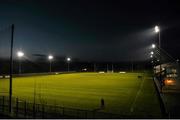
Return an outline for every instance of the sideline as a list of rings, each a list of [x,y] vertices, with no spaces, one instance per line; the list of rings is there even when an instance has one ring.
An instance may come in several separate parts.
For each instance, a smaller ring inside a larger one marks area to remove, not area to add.
[[[140,87],[137,93],[136,92],[136,96],[130,108],[130,112],[133,112],[134,110],[135,104],[137,100],[137,98],[138,98],[141,91],[142,90],[145,78],[144,79],[144,75],[143,73],[142,78],[139,78],[142,80],[141,83]]]

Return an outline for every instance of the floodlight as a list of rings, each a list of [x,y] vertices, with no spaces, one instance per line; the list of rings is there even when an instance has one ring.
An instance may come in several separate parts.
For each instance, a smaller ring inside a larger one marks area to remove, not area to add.
[[[68,56],[67,61],[71,61],[71,57],[70,59]]]
[[[155,26],[155,31],[157,34],[160,30],[158,26]]]
[[[22,51],[18,51],[17,54],[18,58],[19,56],[20,58],[24,56],[24,53]]]
[[[154,44],[152,44],[152,48],[155,48],[157,46]]]
[[[49,72],[51,72],[51,61],[54,57],[51,55],[48,56],[49,62]]]
[[[21,51],[19,51],[18,50],[17,55],[19,58],[19,74],[21,74],[21,59],[24,55],[25,54]]]
[[[49,60],[52,60],[53,58],[52,54],[51,56],[50,54],[48,57]]]
[[[67,58],[66,58],[68,66],[67,67],[68,73],[69,71],[69,64],[71,60],[71,58],[69,57]]]
[[[152,50],[150,54],[153,55],[154,53]]]

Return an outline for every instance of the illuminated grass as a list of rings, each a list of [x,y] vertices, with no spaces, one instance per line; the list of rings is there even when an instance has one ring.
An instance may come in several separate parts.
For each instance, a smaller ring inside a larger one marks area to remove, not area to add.
[[[93,73],[75,73],[71,74],[63,74],[55,75],[39,76],[25,77],[13,78],[13,96],[33,102],[35,95],[35,101],[39,103],[55,104],[61,106],[75,108],[91,110],[96,109],[100,107],[100,101],[102,97],[105,101],[105,109],[101,112],[107,112],[120,114],[125,115],[130,115],[160,117],[161,115],[160,108],[153,83],[152,78],[146,74],[142,80],[136,76],[144,74],[136,73],[128,73],[124,74],[116,73],[107,73],[103,74]],[[4,80],[0,79],[0,90],[8,92],[8,80]]]

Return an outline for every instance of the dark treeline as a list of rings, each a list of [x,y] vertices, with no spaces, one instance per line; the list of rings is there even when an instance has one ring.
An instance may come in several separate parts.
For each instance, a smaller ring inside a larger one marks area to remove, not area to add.
[[[123,71],[127,71],[131,72],[134,71],[142,71],[151,68],[151,66],[148,61],[144,62],[131,62],[133,61],[127,62],[100,62],[94,61],[92,62],[80,61],[77,59],[73,59],[69,64],[70,71],[75,71],[79,72],[83,71],[92,72],[97,71],[95,72],[102,71],[111,71],[113,70],[115,72]],[[40,58],[42,59],[37,59],[33,61],[31,61],[26,59],[21,60],[21,72],[24,73],[36,73],[49,72],[49,66],[50,64],[48,60],[46,59]],[[54,59],[51,63],[52,68],[52,72],[68,71],[67,70],[69,69],[67,68],[68,64],[63,57],[63,61],[62,59],[60,60]],[[8,74],[9,72],[9,61],[6,59],[0,59],[0,74]],[[18,60],[14,60],[13,63],[13,74],[18,74],[19,72],[19,62]]]

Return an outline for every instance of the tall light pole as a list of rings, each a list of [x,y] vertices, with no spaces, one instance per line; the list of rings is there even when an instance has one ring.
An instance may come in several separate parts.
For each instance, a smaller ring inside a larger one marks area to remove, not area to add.
[[[69,64],[71,60],[71,58],[69,57],[65,60],[67,60],[68,68],[67,67],[68,71],[69,73]]]
[[[12,24],[11,29],[11,41],[10,56],[10,64],[9,62],[10,66],[10,70],[9,73],[10,71],[10,75],[9,90],[9,112],[11,115],[12,111],[12,81],[13,67],[13,50],[14,44],[13,46],[14,42],[14,24]]]
[[[49,71],[51,74],[51,63],[54,57],[51,55],[48,56],[49,62]]]
[[[162,92],[162,88],[163,84],[161,72],[161,43],[160,34],[160,30],[159,26],[155,26],[155,32],[158,33],[158,37],[159,45],[159,62],[160,66],[159,64],[160,73],[160,77],[159,75],[160,79],[161,85],[160,84],[161,88],[161,92]]]
[[[21,59],[24,55],[25,54],[21,51],[19,51],[18,50],[17,55],[19,59],[19,74],[21,74],[21,60],[23,59]]]

